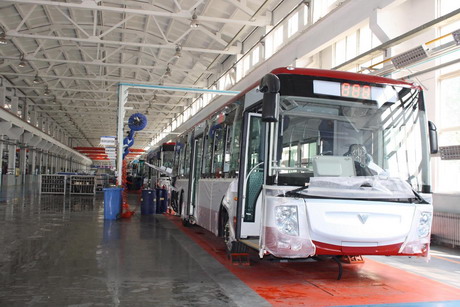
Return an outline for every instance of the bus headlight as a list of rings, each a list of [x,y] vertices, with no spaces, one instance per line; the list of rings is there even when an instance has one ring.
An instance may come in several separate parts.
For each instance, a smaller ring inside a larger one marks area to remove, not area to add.
[[[276,226],[280,232],[287,235],[298,236],[299,232],[298,217],[297,206],[276,206],[275,209]]]
[[[419,224],[418,229],[418,236],[421,238],[428,236],[430,232],[431,227],[432,213],[430,212],[421,212]]]

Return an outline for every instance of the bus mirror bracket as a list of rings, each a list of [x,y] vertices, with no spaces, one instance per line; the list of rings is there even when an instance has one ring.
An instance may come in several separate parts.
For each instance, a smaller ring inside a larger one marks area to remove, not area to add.
[[[279,115],[279,100],[280,80],[276,75],[269,73],[262,78],[259,86],[259,90],[263,93],[262,118],[262,122],[277,122]]]
[[[439,148],[438,147],[438,140],[437,129],[435,125],[432,121],[428,121],[429,138],[430,144],[430,152],[431,154],[435,154],[438,153]]]

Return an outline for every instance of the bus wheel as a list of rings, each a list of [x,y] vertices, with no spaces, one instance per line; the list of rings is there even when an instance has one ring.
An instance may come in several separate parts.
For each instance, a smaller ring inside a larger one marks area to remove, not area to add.
[[[182,225],[185,227],[190,227],[191,225],[191,224],[188,219],[184,218],[182,220]]]
[[[231,252],[232,248],[232,241],[230,237],[230,223],[228,217],[228,215],[223,226],[222,237],[223,235],[224,243],[225,243],[227,252]]]

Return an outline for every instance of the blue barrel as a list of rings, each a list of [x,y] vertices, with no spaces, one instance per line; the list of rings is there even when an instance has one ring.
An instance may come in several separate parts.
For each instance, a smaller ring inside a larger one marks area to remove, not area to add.
[[[105,188],[103,189],[104,193],[104,219],[113,220],[117,219],[121,211],[122,193],[123,188]]]
[[[157,190],[156,188],[157,194],[157,204],[156,213],[160,214],[166,212],[167,210],[167,190],[158,188]]]
[[[156,191],[154,190],[142,190],[141,207],[141,215],[145,215],[154,214],[156,213]]]

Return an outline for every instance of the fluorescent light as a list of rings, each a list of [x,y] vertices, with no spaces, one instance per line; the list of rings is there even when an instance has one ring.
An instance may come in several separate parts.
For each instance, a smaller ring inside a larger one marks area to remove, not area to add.
[[[0,45],[7,45],[8,43],[8,41],[7,41],[5,33],[1,33],[3,34],[0,34]]]
[[[27,66],[27,63],[24,58],[24,55],[21,55],[20,58],[20,63],[19,61],[18,66],[22,68]]]
[[[37,73],[34,78],[33,81],[34,85],[35,84],[41,83],[40,77],[38,75],[38,73]]]
[[[182,49],[180,45],[177,45],[175,51],[174,57],[176,58],[180,58],[181,56],[181,49]]]
[[[197,19],[198,17],[196,13],[196,9],[195,9],[191,19],[190,27],[192,28],[196,28],[200,25]]]

